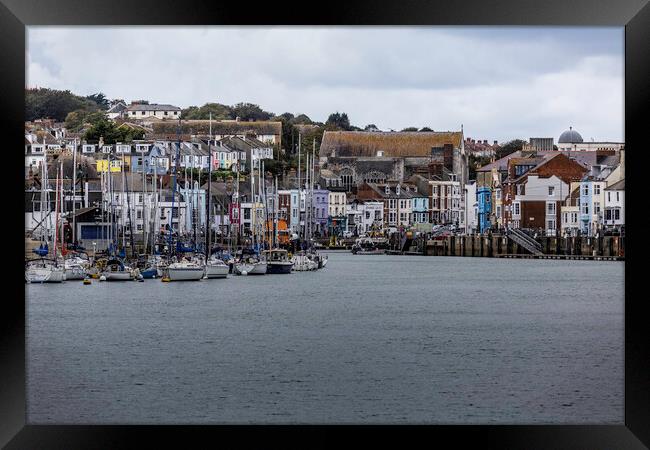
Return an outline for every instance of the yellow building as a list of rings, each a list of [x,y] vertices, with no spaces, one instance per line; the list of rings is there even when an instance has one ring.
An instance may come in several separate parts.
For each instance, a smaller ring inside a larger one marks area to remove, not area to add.
[[[107,159],[96,160],[96,169],[98,173],[108,172],[110,167],[110,172],[122,172],[122,160],[112,160],[110,161]]]

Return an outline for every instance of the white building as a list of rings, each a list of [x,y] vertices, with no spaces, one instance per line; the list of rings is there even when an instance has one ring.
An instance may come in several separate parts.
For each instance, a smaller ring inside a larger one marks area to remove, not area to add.
[[[347,214],[347,196],[345,192],[333,192],[329,191],[328,208],[328,215],[331,217],[335,217],[341,215]]]
[[[365,235],[372,231],[383,232],[384,226],[384,203],[380,201],[367,201],[363,202],[355,201],[346,205],[347,225],[347,231],[357,235]]]
[[[605,229],[619,229],[625,225],[625,207],[624,203],[625,197],[625,181],[624,179],[606,188],[605,189],[605,197],[604,202],[605,208],[604,212],[603,225]]]
[[[534,203],[545,202],[544,209],[545,213],[544,224],[538,224],[545,229],[546,235],[551,236],[555,236],[561,225],[558,221],[558,215],[563,202],[570,193],[570,186],[555,175],[541,179],[538,175],[529,175],[524,183],[518,185],[519,190],[516,195],[512,203],[512,228],[519,228],[522,221],[521,215],[524,208],[523,204],[527,202]]]
[[[467,234],[472,234],[477,232],[478,228],[478,204],[476,192],[476,182],[474,181],[471,183],[465,185],[464,208],[465,217],[464,224],[464,232]]]
[[[462,201],[462,195],[460,182],[453,180],[446,181],[440,180],[430,180],[429,183],[431,187],[431,200],[432,224],[457,224],[460,226],[464,219],[464,205]]]
[[[136,103],[131,103],[122,113],[126,119],[149,119],[153,118],[162,120],[169,119],[178,119],[181,115],[181,108],[172,105],[164,104],[150,104],[147,102],[138,102]]]

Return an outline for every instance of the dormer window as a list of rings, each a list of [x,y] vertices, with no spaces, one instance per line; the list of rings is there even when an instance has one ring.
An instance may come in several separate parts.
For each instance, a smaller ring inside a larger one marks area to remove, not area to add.
[[[385,193],[386,195],[390,195],[390,188],[387,184],[385,187]]]
[[[397,185],[396,188],[396,195],[400,195],[400,185]]]

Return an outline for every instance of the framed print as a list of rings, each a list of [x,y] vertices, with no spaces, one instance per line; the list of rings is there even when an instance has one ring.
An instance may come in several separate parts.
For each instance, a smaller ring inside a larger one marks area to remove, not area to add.
[[[332,431],[346,431],[371,440],[445,439],[497,448],[644,448],[649,445],[647,311],[641,276],[632,275],[645,255],[640,195],[645,163],[643,113],[648,104],[650,6],[644,1],[553,2],[369,3],[321,5],[316,16],[296,3],[252,8],[243,5],[157,2],[57,2],[3,0],[0,5],[3,96],[11,169],[5,172],[14,205],[6,213],[7,261],[7,297],[3,314],[0,440],[7,448],[131,447],[134,440],[173,442],[228,436],[248,445],[251,438],[336,444]],[[22,207],[24,228],[11,215]],[[23,136],[24,160],[17,152]]]

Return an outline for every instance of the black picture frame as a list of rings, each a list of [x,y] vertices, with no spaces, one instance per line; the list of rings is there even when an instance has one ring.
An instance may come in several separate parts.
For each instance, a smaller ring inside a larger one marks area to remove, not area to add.
[[[26,25],[195,25],[219,24],[346,25],[536,25],[625,26],[625,137],[628,162],[626,169],[626,202],[631,205],[626,218],[627,247],[625,266],[625,424],[618,426],[575,426],[571,425],[533,426],[411,426],[389,427],[363,426],[353,428],[359,438],[385,442],[389,436],[404,446],[410,437],[423,437],[426,443],[435,444],[451,438],[455,446],[470,443],[490,448],[643,448],[650,445],[650,362],[647,325],[650,321],[643,279],[634,277],[632,267],[641,266],[647,244],[642,233],[644,209],[640,193],[643,171],[647,166],[649,149],[644,148],[645,129],[643,114],[650,104],[650,7],[647,0],[553,0],[542,2],[531,0],[436,2],[421,0],[379,3],[367,1],[307,5],[292,1],[253,6],[249,3],[146,0],[105,2],[97,0],[0,0],[0,79],[5,148],[4,155],[11,154],[5,166],[4,184],[12,192],[4,197],[16,202],[5,210],[3,225],[4,242],[15,242],[16,250],[6,250],[3,291],[8,295],[2,299],[0,351],[0,443],[8,448],[120,448],[150,445],[154,442],[177,444],[207,437],[212,444],[222,444],[224,434],[237,440],[237,446],[249,444],[253,436],[266,444],[290,438],[306,446],[335,445],[339,439],[333,431],[350,431],[352,427],[305,426],[301,427],[260,426],[231,427],[183,426],[26,426],[25,393],[25,295],[22,268],[22,243],[10,236],[22,234],[21,223],[13,214],[22,215],[23,181],[21,146],[24,123],[24,106]],[[635,282],[641,289],[633,290]]]

